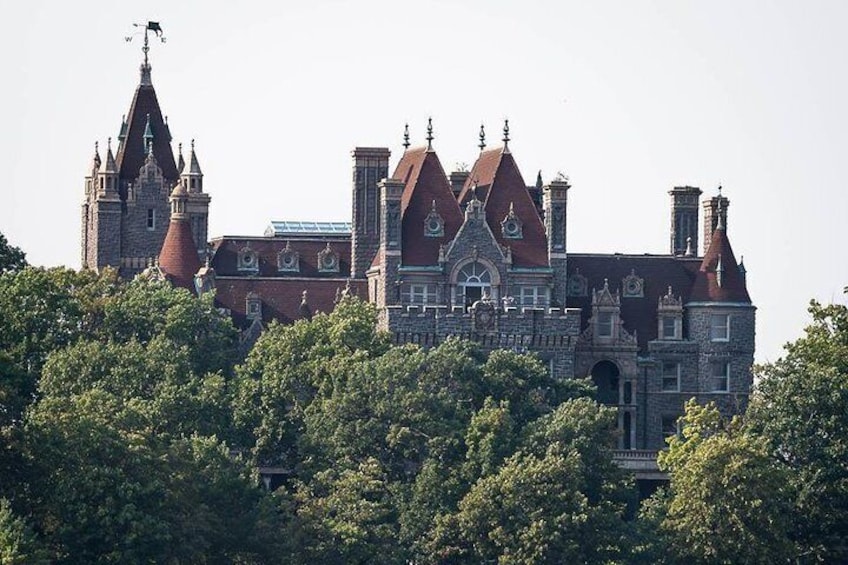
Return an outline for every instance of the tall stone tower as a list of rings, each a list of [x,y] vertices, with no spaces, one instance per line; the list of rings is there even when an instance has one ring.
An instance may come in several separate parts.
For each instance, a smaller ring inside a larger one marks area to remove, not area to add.
[[[554,272],[553,288],[551,295],[552,301],[561,307],[565,307],[567,292],[567,265],[566,242],[567,210],[567,192],[570,186],[564,178],[555,180],[542,188],[548,258],[550,265]]]
[[[688,254],[696,255],[698,247],[698,211],[699,198],[702,192],[699,188],[690,186],[678,186],[669,191],[671,198],[671,205],[670,254],[675,256]],[[704,240],[708,244],[709,238]]]
[[[358,147],[352,152],[353,162],[352,230],[351,257],[351,278],[363,278],[373,259],[380,245],[381,222],[379,181],[388,177],[388,164],[390,152],[387,148],[374,148]]]
[[[148,59],[148,43],[145,29],[144,58],[140,68],[140,80],[130,105],[129,113],[122,119],[116,156],[102,163],[86,177],[85,199],[82,208],[82,266],[96,270],[108,266],[118,269],[121,276],[131,277],[139,273],[158,256],[168,229],[170,213],[169,198],[174,187],[182,179],[171,148],[171,135],[166,117],[162,113],[151,79],[151,66]],[[209,196],[202,193],[202,174],[192,148],[189,165],[184,176],[189,194],[188,211],[198,248],[205,248]],[[100,188],[101,177],[105,187]]]

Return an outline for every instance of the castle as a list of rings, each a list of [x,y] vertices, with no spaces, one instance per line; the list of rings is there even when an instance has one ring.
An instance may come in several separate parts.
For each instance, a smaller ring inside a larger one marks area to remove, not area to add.
[[[210,196],[203,191],[203,175],[193,143],[187,160],[173,153],[169,128],[155,95],[146,49],[141,79],[119,133],[116,154],[109,143],[103,160],[97,147],[86,182],[82,214],[82,265],[88,268],[115,267],[123,277],[160,276],[197,293],[214,289],[217,305],[228,312],[248,343],[273,319],[288,323],[332,310],[340,292],[353,292],[378,306],[379,322],[398,342],[433,346],[453,335],[476,341],[483,350],[503,348],[535,353],[558,379],[590,375],[598,389],[598,400],[617,409],[620,450],[661,450],[666,436],[674,434],[685,400],[715,401],[726,415],[744,410],[751,387],[756,312],[747,291],[744,266],[737,263],[728,238],[728,199],[720,194],[700,203],[700,189],[687,186],[671,188],[670,243],[668,255],[579,254],[569,251],[566,244],[568,180],[561,177],[527,186],[510,149],[508,122],[504,127],[502,144],[489,149],[481,127],[478,157],[470,171],[445,172],[433,145],[432,124],[428,125],[427,145],[413,148],[405,134],[402,154],[391,173],[389,148],[359,147],[353,150],[352,214],[350,222],[272,222],[263,236],[206,238]],[[699,208],[703,209],[703,250],[699,256]]]

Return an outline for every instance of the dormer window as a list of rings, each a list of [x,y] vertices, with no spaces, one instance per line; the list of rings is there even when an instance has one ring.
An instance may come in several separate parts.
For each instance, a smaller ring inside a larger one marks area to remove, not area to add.
[[[683,314],[682,299],[674,295],[671,287],[668,287],[667,293],[659,298],[657,314],[658,314],[658,339],[667,341],[683,339]]]
[[[256,320],[262,318],[262,304],[260,296],[254,292],[249,292],[245,298],[245,312],[247,320]]]
[[[251,271],[256,272],[259,268],[259,258],[257,252],[251,249],[249,244],[239,251],[238,256],[237,266],[240,271]]]
[[[661,329],[661,339],[666,340],[677,340],[680,332],[678,330],[679,321],[677,317],[673,316],[662,316],[660,319]]]
[[[510,203],[510,207],[509,212],[501,223],[503,237],[509,239],[523,239],[523,224],[514,211],[513,203]]]
[[[568,278],[567,285],[567,290],[568,296],[580,297],[584,297],[588,296],[588,281],[586,277],[581,274],[578,267]]]
[[[436,201],[433,199],[431,211],[425,219],[424,226],[424,235],[427,237],[444,237],[444,221],[438,213],[436,209]]]
[[[730,316],[727,314],[712,314],[710,317],[710,340],[716,342],[724,342],[729,341],[730,325]]]
[[[281,272],[299,272],[300,269],[299,264],[299,253],[291,248],[290,242],[287,242],[285,248],[279,252],[277,257],[278,269]]]
[[[331,273],[339,273],[339,257],[337,253],[333,251],[329,242],[328,242],[325,248],[318,255],[318,268],[319,272]]]

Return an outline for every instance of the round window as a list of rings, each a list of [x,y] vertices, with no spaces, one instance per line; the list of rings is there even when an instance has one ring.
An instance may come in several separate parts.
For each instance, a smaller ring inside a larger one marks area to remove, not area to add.
[[[634,280],[630,280],[627,283],[626,291],[627,289],[628,294],[638,294],[640,291],[640,285],[638,281]]]
[[[504,232],[506,235],[515,236],[520,233],[520,227],[517,221],[511,219],[504,222]]]
[[[322,264],[324,268],[330,269],[335,267],[336,263],[336,259],[335,255],[329,253],[322,256]]]
[[[428,223],[428,229],[429,233],[439,233],[441,230],[441,224],[438,219],[433,218],[435,219],[431,219]]]
[[[285,267],[290,267],[294,266],[295,260],[294,261],[294,256],[291,254],[285,254],[282,258],[282,262]]]
[[[242,259],[242,263],[245,265],[252,265],[254,262],[254,255],[251,253],[245,253]]]

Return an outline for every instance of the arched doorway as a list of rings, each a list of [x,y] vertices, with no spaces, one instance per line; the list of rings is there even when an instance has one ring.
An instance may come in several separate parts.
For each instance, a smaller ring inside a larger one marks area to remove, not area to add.
[[[591,375],[593,382],[597,388],[597,402],[608,405],[618,405],[620,396],[619,390],[620,370],[616,364],[608,360],[604,360],[595,364],[591,371]]]

